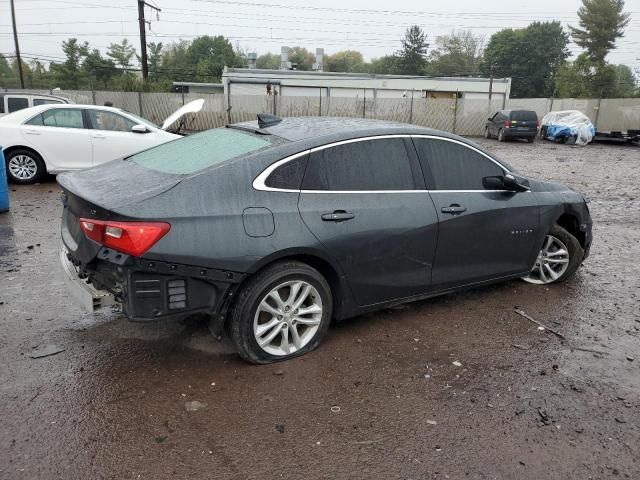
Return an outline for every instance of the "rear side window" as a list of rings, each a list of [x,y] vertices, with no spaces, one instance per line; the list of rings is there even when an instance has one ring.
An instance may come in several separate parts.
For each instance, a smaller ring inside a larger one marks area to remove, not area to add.
[[[311,153],[303,182],[303,189],[309,190],[355,191],[404,190],[413,190],[415,186],[410,160],[403,139],[399,138],[361,141],[349,143],[328,148]]]
[[[267,179],[265,182],[266,187],[294,190],[299,190],[304,175],[307,163],[308,155],[304,155],[304,156],[288,162],[275,169]]]
[[[58,104],[63,103],[63,102],[56,100],[40,98],[34,98],[33,101],[33,105],[36,106],[47,104]]]
[[[4,98],[5,97],[0,95],[0,113],[5,113]]]
[[[504,175],[504,170],[495,163],[476,151],[464,145],[445,140],[421,138],[413,138],[424,171],[431,174],[430,188],[438,190],[483,190],[482,178],[488,176],[499,176]]]
[[[536,112],[532,111],[512,111],[511,114],[511,120],[520,121],[532,121],[536,122],[537,120],[537,116]]]
[[[28,98],[11,97],[7,97],[7,108],[9,113],[23,109],[28,108]]]
[[[233,158],[252,153],[272,145],[266,137],[261,137],[255,134],[227,128],[219,128],[184,137],[149,149],[126,158],[148,169],[171,174],[189,174],[220,163]]]

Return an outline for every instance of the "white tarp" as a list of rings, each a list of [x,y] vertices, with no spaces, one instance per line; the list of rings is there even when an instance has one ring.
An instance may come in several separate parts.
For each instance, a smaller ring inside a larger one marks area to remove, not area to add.
[[[587,116],[583,113],[577,110],[560,111],[550,112],[543,117],[541,125],[546,128],[546,138],[551,140],[562,139],[566,139],[566,143],[574,143],[581,146],[586,145],[592,141],[595,134],[595,128]]]

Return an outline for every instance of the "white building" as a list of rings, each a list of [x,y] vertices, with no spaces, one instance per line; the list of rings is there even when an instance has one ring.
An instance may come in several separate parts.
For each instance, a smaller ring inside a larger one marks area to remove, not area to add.
[[[495,79],[466,77],[435,77],[323,72],[317,71],[274,70],[236,68],[225,68],[222,78],[225,95],[274,95],[285,96],[369,98],[404,98],[411,96],[418,98],[450,98],[455,97],[471,99],[489,99],[490,90],[493,101],[506,101],[509,97],[511,82],[510,78]]]

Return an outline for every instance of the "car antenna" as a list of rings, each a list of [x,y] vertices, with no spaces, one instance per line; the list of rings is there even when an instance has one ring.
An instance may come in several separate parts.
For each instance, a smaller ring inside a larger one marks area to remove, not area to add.
[[[271,114],[266,113],[262,113],[257,115],[258,125],[260,129],[272,126],[282,122],[282,118]]]

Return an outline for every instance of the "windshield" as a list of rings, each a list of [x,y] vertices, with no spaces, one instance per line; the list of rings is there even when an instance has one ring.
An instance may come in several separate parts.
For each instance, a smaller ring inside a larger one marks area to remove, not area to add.
[[[155,124],[150,121],[130,112],[127,111],[123,109],[119,110],[136,120],[138,123],[158,129],[160,128],[159,126]]]
[[[148,169],[171,174],[189,174],[239,156],[248,154],[272,145],[266,137],[260,137],[254,134],[226,128],[219,128],[206,131],[169,142],[144,151],[126,158]]]

